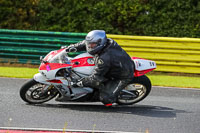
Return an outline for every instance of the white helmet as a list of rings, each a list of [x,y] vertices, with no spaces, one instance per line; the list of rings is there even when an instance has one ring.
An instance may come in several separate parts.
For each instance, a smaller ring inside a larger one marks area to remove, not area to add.
[[[87,51],[88,53],[93,55],[96,54],[104,48],[106,44],[107,40],[106,34],[104,30],[95,30],[91,31],[87,34],[86,39],[85,37]]]

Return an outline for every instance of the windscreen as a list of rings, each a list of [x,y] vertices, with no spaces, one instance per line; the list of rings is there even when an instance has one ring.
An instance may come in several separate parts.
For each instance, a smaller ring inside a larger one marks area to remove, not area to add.
[[[50,63],[59,63],[66,64],[70,64],[70,59],[72,58],[68,57],[68,56],[66,51],[64,50],[60,51],[62,52],[58,51],[53,51],[48,54],[44,59],[46,61]]]

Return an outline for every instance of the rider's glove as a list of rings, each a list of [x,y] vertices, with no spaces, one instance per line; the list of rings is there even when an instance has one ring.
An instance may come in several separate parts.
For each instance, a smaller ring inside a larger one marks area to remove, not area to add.
[[[77,50],[74,45],[70,45],[66,47],[64,48],[66,48],[66,52],[76,52]]]
[[[76,52],[77,50],[74,45],[75,44],[71,44],[68,46],[61,46],[61,49],[66,49],[66,52]]]

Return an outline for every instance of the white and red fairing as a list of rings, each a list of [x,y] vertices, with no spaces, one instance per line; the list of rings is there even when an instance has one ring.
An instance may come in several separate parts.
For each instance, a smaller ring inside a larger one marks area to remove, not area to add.
[[[56,73],[61,69],[65,68],[68,69],[72,69],[76,72],[80,74],[82,77],[91,75],[95,67],[93,56],[88,53],[84,53],[77,56],[73,58],[69,57],[68,56],[64,48],[59,50],[50,52],[43,60],[39,68],[39,73],[34,76],[34,79],[37,81],[52,84],[50,83],[64,84],[68,85],[68,81],[62,77],[56,77]],[[141,76],[155,69],[156,69],[156,63],[153,61],[140,58],[136,57],[132,57],[133,60],[135,65],[134,76],[136,77]]]
[[[142,58],[134,57],[132,57],[132,59],[134,62],[135,66],[134,73],[134,77],[138,77],[143,75],[155,69],[156,69],[156,64],[155,62],[151,60],[147,60]]]

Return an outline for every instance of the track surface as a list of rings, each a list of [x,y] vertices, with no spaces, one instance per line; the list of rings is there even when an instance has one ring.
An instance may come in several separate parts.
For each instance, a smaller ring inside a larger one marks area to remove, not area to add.
[[[20,99],[19,94],[19,90],[22,85],[26,80],[24,79],[20,79],[0,78],[0,127],[12,127],[35,128],[67,129],[88,130],[97,130],[118,131],[135,132],[164,133],[200,133],[200,90],[187,89],[165,88],[153,87],[152,91],[148,97],[143,101],[137,104],[130,106],[120,106],[108,108],[103,106],[101,103],[60,103],[53,100],[45,104],[37,105],[29,105],[25,103]]]

